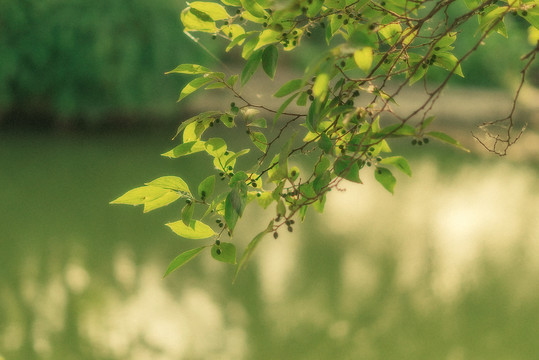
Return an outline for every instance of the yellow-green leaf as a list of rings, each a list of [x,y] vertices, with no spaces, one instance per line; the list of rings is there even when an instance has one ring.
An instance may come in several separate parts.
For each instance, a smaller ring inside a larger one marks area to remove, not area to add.
[[[173,232],[182,237],[190,239],[203,239],[211,237],[216,234],[211,227],[204,223],[200,221],[192,219],[189,226],[185,225],[182,220],[170,223],[165,224],[171,228]]]
[[[373,51],[371,47],[364,47],[364,48],[356,50],[354,53],[354,59],[357,66],[366,73],[368,72],[372,65],[373,61]]]
[[[227,19],[230,17],[223,6],[217,3],[209,2],[196,1],[189,3],[190,7],[200,11],[210,16],[212,20],[222,20]]]

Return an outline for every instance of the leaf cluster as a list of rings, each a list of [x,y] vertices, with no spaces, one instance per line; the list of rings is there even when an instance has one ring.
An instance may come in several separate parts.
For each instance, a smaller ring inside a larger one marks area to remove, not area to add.
[[[263,208],[274,207],[275,211],[266,228],[250,242],[237,264],[237,275],[265,234],[270,233],[277,239],[280,229],[293,230],[296,220],[304,221],[309,208],[322,213],[328,193],[345,181],[360,183],[369,171],[384,188],[393,194],[397,180],[393,172],[397,170],[411,177],[412,171],[404,156],[392,153],[391,142],[407,140],[413,145],[427,145],[430,139],[439,140],[467,151],[460,143],[445,133],[429,130],[434,117],[428,113],[452,75],[464,76],[461,66],[466,57],[457,58],[453,53],[455,41],[463,23],[477,20],[478,42],[471,52],[493,32],[507,37],[503,20],[507,14],[514,13],[526,18],[534,28],[538,26],[539,12],[534,1],[517,1],[501,2],[465,0],[467,10],[458,17],[439,19],[456,0],[441,2],[395,0],[380,1],[356,0],[303,0],[287,2],[272,2],[268,0],[222,0],[222,3],[195,1],[182,11],[181,18],[187,32],[202,32],[227,40],[227,51],[238,46],[246,62],[240,74],[227,74],[196,64],[182,64],[168,73],[195,76],[180,92],[179,101],[201,89],[222,89],[235,99],[228,109],[203,112],[181,123],[176,134],[183,141],[162,156],[177,158],[203,151],[208,155],[215,173],[201,182],[195,196],[181,177],[162,177],[127,193],[113,202],[143,206],[147,212],[182,198],[187,199],[179,221],[167,224],[179,236],[192,239],[212,239],[212,243],[180,254],[170,265],[165,275],[183,265],[207,248],[215,259],[236,265],[236,248],[232,242],[236,225],[251,202]],[[272,96],[283,101],[277,109],[254,103],[241,91],[260,67],[272,80],[277,72],[279,53],[296,49],[320,28],[324,33],[326,48],[306,69],[303,76],[286,81]],[[404,115],[394,111],[402,88],[423,81],[428,99],[410,114]],[[243,127],[251,146],[240,150],[222,138],[205,136],[207,129],[217,127],[223,133],[234,127]],[[426,75],[432,65],[447,70],[447,78],[432,89],[427,89]],[[240,158],[252,150],[258,153],[257,160],[240,162]],[[311,166],[300,169],[297,165],[302,158],[314,159]],[[227,185],[217,191],[215,185],[217,177]],[[195,206],[203,215],[198,219],[193,218]],[[230,241],[221,242],[226,235]],[[292,102],[296,109],[290,110]]]

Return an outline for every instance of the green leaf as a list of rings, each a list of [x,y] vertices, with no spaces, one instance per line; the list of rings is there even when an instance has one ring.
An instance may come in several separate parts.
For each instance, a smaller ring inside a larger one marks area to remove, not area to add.
[[[189,226],[185,225],[182,220],[170,223],[165,224],[171,228],[173,232],[182,237],[190,239],[203,239],[211,237],[216,235],[212,228],[198,220],[191,220]]]
[[[236,228],[236,223],[238,220],[239,216],[238,212],[234,209],[234,203],[236,200],[232,198],[240,195],[238,194],[233,195],[231,194],[235,191],[234,190],[230,192],[229,192],[226,198],[225,203],[225,215],[224,215],[226,223],[230,231],[234,231],[235,226]]]
[[[427,132],[426,135],[430,136],[442,141],[450,144],[467,152],[470,152],[470,150],[466,148],[457,141],[450,136],[442,132],[434,131],[430,131],[432,132]]]
[[[459,59],[454,55],[450,53],[442,52],[438,52],[434,64],[445,69],[449,71],[454,71],[454,73],[462,77],[464,77],[460,64],[457,65]]]
[[[302,79],[295,79],[289,81],[282,86],[273,96],[279,98],[291,94],[291,93],[300,89],[304,86],[304,80]]]
[[[194,213],[194,205],[193,203],[189,203],[184,206],[181,212],[181,219],[185,225],[189,226],[191,221]]]
[[[214,21],[207,15],[195,9],[187,8],[181,12],[181,21],[184,26],[184,31],[199,31],[203,32],[214,33],[218,30],[216,26]],[[206,16],[200,16],[204,14]]]
[[[373,51],[371,47],[364,47],[364,48],[356,50],[354,53],[354,60],[357,66],[367,74],[372,65],[373,61]]]
[[[278,57],[278,48],[274,45],[268,45],[264,50],[262,54],[262,66],[265,73],[272,79],[274,79]]]
[[[259,36],[259,39],[254,49],[255,50],[257,50],[269,44],[271,44],[279,42],[283,33],[279,32],[269,29],[265,29],[267,30],[262,31]]]
[[[330,152],[333,146],[333,144],[330,139],[328,135],[326,133],[322,133],[318,142],[318,145],[326,154]]]
[[[214,81],[213,79],[205,77],[198,77],[200,78],[196,78],[188,83],[182,90],[178,99],[177,102],[180,102],[181,100],[194,92],[205,85],[210,83]]]
[[[189,142],[180,144],[166,153],[160,155],[171,158],[176,158],[205,150],[205,141],[191,141]]]
[[[382,26],[378,32],[389,45],[394,45],[397,41],[402,33],[402,29],[400,24],[396,23],[392,23],[387,25],[382,25]]]
[[[213,20],[221,20],[228,19],[230,16],[226,11],[224,7],[217,3],[209,2],[196,1],[189,3],[190,7],[200,11],[206,14]]]
[[[420,123],[420,129],[423,130],[429,126],[435,118],[435,116],[431,116],[426,118]]]
[[[246,154],[250,152],[250,149],[244,149],[236,153],[231,156],[226,160],[225,165],[226,166],[236,161],[237,158]]]
[[[231,75],[227,81],[226,82],[230,87],[234,87],[234,86],[237,81],[239,76],[237,75]]]
[[[395,166],[397,168],[409,176],[412,176],[411,168],[410,167],[407,160],[404,157],[400,156],[394,156],[392,157],[388,157],[383,159],[379,162],[380,164],[391,165]]]
[[[163,278],[170,274],[170,273],[184,265],[188,262],[194,258],[204,250],[207,246],[202,246],[204,247],[201,247],[189,250],[177,256],[169,265],[164,275],[163,274]]]
[[[234,282],[235,282],[239,273],[245,265],[251,256],[255,249],[266,234],[273,231],[273,219],[266,229],[255,236],[248,245],[241,258],[238,264],[234,278]]]
[[[334,170],[336,175],[350,181],[358,183],[362,183],[359,177],[359,171],[360,169],[358,163],[357,165],[357,160],[349,156],[342,156],[335,161],[334,166]]]
[[[187,74],[202,74],[211,73],[211,70],[203,66],[195,64],[182,64],[170,71],[165,73],[166,74],[176,73]]]
[[[381,167],[377,167],[375,170],[375,179],[386,188],[389,192],[394,193],[394,188],[396,183],[396,179],[391,172],[391,171],[385,168]]]
[[[322,74],[318,74],[315,81],[312,89],[313,93],[313,96],[321,101],[326,97],[328,90],[328,88],[330,77],[328,73],[320,73]]]
[[[267,140],[264,134],[260,132],[252,132],[249,134],[251,139],[255,146],[256,146],[264,153],[266,152],[267,146],[268,148]]]
[[[200,198],[205,200],[206,199],[212,196],[213,192],[214,192],[215,182],[216,180],[215,175],[211,175],[205,179],[199,184],[198,189],[198,194]]]
[[[241,85],[244,86],[256,71],[261,61],[262,57],[262,50],[258,50],[258,51],[253,52],[249,58],[241,74]]]
[[[330,165],[330,161],[327,156],[323,155],[322,156],[317,164],[316,164],[314,172],[315,175],[318,176],[322,175],[329,167]]]
[[[225,153],[227,149],[227,145],[225,141],[221,138],[210,138],[205,144],[205,149],[208,154],[214,157],[220,157]]]
[[[178,128],[176,132],[176,133],[172,139],[174,140],[179,134],[187,128],[187,127],[195,122],[199,122],[199,121],[203,122],[210,118],[214,118],[221,115],[223,113],[219,111],[207,111],[194,116],[182,122]],[[191,140],[184,140],[184,142],[192,141],[197,139],[193,139]]]
[[[226,242],[221,242],[220,245],[214,244],[211,249],[211,256],[215,259],[219,261],[231,264],[236,264],[236,248],[234,244]],[[219,255],[217,252],[218,248],[220,251]]]
[[[187,184],[182,178],[174,176],[164,176],[144,184],[146,185],[158,187],[165,189],[169,189],[174,190],[185,192],[191,194]]]
[[[179,198],[180,196],[177,192],[159,187],[151,186],[143,186],[130,190],[118,198],[110,202],[110,204],[118,204],[135,205],[133,206],[144,204],[144,213],[169,204]]]
[[[267,127],[266,119],[264,118],[257,118],[249,122],[248,126],[254,127],[265,128]]]
[[[258,4],[255,0],[241,0],[242,5],[249,13],[255,17],[260,18],[264,18],[265,15],[266,17],[266,13],[262,6]]]

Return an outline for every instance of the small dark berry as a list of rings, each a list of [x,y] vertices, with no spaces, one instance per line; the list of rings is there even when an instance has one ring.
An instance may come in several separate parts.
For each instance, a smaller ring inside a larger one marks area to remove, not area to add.
[[[206,192],[205,191],[201,191],[201,197],[205,197],[206,196]]]
[[[216,219],[216,223],[221,223],[221,220],[220,219]]]
[[[224,21],[223,23],[224,25],[228,25],[228,21]]]
[[[426,144],[430,141],[429,140],[428,138],[424,138],[423,141],[424,144]]]
[[[216,239],[215,244],[219,246],[221,242],[219,241],[221,240],[217,240]]]
[[[229,171],[233,170],[233,167],[232,166],[228,166],[227,168]]]
[[[349,21],[348,19],[345,19],[343,22],[344,25],[347,25]]]
[[[293,232],[293,228],[291,226],[287,226],[289,227],[287,228],[289,232]]]
[[[370,147],[369,150],[369,151],[373,152],[371,151],[375,151],[375,148],[374,147]]]
[[[305,92],[307,92],[307,94],[311,95],[313,91],[311,90],[313,89],[309,89]]]
[[[325,28],[326,24],[323,22],[321,22],[320,25],[322,28]]]
[[[385,2],[380,2],[382,3],[379,5],[384,6],[387,4]]]
[[[422,66],[423,69],[425,69],[429,66],[425,63],[423,63]]]
[[[246,134],[250,134],[251,132],[248,128],[246,131]]]
[[[352,96],[356,97],[360,95],[360,92],[357,90],[355,90],[352,95]]]
[[[310,101],[314,101],[314,96],[313,95],[309,95],[309,99]]]
[[[214,126],[214,122],[210,122],[209,126],[212,127]]]
[[[309,37],[312,35],[310,31],[309,33],[307,30],[306,35]]]
[[[221,254],[221,250],[219,249],[217,249],[216,252],[217,255],[220,255]]]
[[[340,62],[341,67],[345,67],[346,63],[344,60]]]
[[[243,16],[240,16],[239,19],[241,21],[245,20],[244,19]]]
[[[339,19],[343,18],[342,17],[342,14],[340,14],[336,17]]]
[[[290,224],[294,224],[296,222],[294,220],[290,220]]]
[[[219,223],[218,226],[222,228],[224,225],[223,223]]]
[[[528,12],[525,10],[523,11],[522,12],[522,16],[527,16]]]
[[[256,195],[257,197],[261,197],[261,193],[257,193]]]
[[[372,165],[370,161],[367,161],[366,164],[369,168],[371,165]]]
[[[338,146],[340,150],[341,148],[341,151],[344,147],[342,144]]]
[[[382,174],[382,170],[380,169],[378,169],[377,172],[378,174]]]
[[[190,204],[193,202],[189,199],[186,199],[185,203],[186,201],[186,204]]]
[[[265,21],[263,24],[263,27],[267,27],[268,25]]]
[[[273,234],[274,239],[277,239],[278,238],[278,234],[279,233],[275,232]]]
[[[229,155],[229,152],[227,151],[225,151],[224,155],[227,156]]]
[[[375,24],[371,24],[370,26],[369,24],[369,29],[372,30],[374,30],[376,26]]]
[[[253,181],[252,183],[251,181],[251,186],[255,188],[257,187],[257,183]]]
[[[292,177],[296,176],[297,173],[294,169],[293,171],[292,169],[291,174]]]
[[[217,125],[220,121],[220,119],[216,119],[215,122]]]
[[[241,12],[240,8],[239,10],[238,8],[236,11],[236,14],[240,14]]]
[[[420,139],[419,141],[418,139],[417,144],[421,146],[423,143]]]
[[[231,102],[230,105],[231,109],[232,108],[236,106],[235,102]]]
[[[412,145],[416,145],[417,144],[417,140],[415,139],[414,138],[411,142]]]
[[[215,40],[217,36],[216,35],[212,35],[212,39]]]
[[[435,51],[439,51],[441,48],[438,46],[434,48]]]
[[[298,33],[297,29],[296,31],[295,29],[293,32],[293,35],[297,35]]]

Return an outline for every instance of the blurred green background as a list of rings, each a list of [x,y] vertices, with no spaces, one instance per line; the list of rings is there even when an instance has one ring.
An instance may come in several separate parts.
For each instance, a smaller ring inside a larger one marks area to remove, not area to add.
[[[173,146],[169,140],[177,124],[195,110],[229,103],[229,98],[200,96],[181,106],[174,103],[186,78],[162,74],[183,62],[196,62],[213,67],[223,66],[183,34],[178,16],[184,1],[166,1],[0,0],[0,360],[61,359],[137,360],[156,359],[398,359],[429,360],[536,359],[539,349],[536,334],[539,324],[539,214],[537,113],[529,105],[519,116],[519,123],[529,122],[529,129],[507,158],[493,158],[474,144],[469,133],[486,108],[492,112],[509,103],[519,75],[520,55],[529,50],[525,24],[510,16],[507,22],[511,40],[494,35],[463,67],[467,78],[455,80],[441,109],[446,111],[438,124],[474,150],[471,155],[434,144],[420,148],[397,142],[395,148],[409,158],[414,178],[399,177],[395,196],[390,195],[364,173],[364,185],[347,185],[347,191],[331,193],[324,216],[312,213],[305,224],[275,240],[265,240],[236,284],[231,284],[233,269],[203,255],[163,281],[162,275],[169,261],[182,251],[198,245],[198,241],[180,239],[162,224],[178,218],[181,204],[142,215],[141,209],[107,203],[129,189],[162,175],[182,175],[192,187],[210,163],[203,155],[174,161],[158,156]],[[240,222],[237,240],[242,249],[272,213],[255,212]],[[301,52],[280,59],[286,73],[300,73],[317,46],[317,33]],[[201,36],[208,50],[234,69],[236,55],[224,56],[223,43]],[[475,38],[461,38],[461,54]],[[530,75],[530,83],[537,83],[536,65]]]

